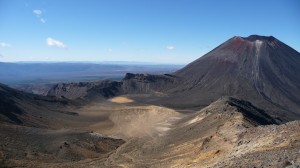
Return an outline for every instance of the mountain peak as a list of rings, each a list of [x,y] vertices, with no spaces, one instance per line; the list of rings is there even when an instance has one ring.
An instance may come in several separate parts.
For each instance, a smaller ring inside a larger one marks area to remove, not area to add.
[[[275,37],[271,36],[265,36],[255,35],[251,35],[247,37],[241,37],[242,39],[253,42],[257,40],[263,41],[270,42],[277,40]]]
[[[265,105],[259,98],[265,99],[267,105],[269,101],[282,109],[286,109],[295,113],[299,112],[300,97],[298,96],[300,85],[300,78],[298,74],[300,73],[300,53],[278,40],[272,36],[266,36],[252,35],[248,37],[241,37],[237,36],[233,37],[217,47],[213,50],[173,74],[184,81],[184,85],[178,86],[179,90],[186,90],[186,98],[180,95],[182,103],[186,99],[190,101],[195,99],[207,102],[207,105],[211,100],[215,100],[222,96],[232,96],[236,97],[259,104]],[[274,111],[271,108],[270,104],[270,111]],[[190,97],[194,99],[187,99]],[[300,113],[298,114],[300,118]]]

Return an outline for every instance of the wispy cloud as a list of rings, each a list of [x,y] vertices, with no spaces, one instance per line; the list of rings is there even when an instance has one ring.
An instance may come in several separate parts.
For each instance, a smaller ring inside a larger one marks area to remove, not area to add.
[[[5,43],[6,42],[1,42],[0,45],[1,47],[6,48],[11,47],[11,44]]]
[[[114,51],[110,48],[109,47],[108,52],[112,52]]]
[[[166,48],[168,50],[175,50],[175,47],[171,45],[167,45]]]
[[[32,11],[34,12],[33,13],[37,16],[38,16],[38,17],[42,15],[42,11],[37,9]]]
[[[46,41],[48,46],[52,46],[60,48],[66,48],[66,45],[62,42],[58,40],[53,39],[53,38],[50,37],[46,39]]]
[[[36,9],[37,10],[33,10],[33,12],[39,19],[41,23],[46,23],[46,21],[43,17],[42,19],[42,14],[43,14],[42,10]]]
[[[0,58],[3,57],[5,57],[1,54],[0,53]]]
[[[43,18],[42,18],[40,20],[42,23],[46,23],[46,20]]]

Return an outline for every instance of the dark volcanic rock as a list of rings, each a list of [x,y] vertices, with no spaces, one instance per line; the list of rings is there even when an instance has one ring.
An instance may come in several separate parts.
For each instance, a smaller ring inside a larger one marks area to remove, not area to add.
[[[19,108],[16,104],[16,102],[9,98],[13,95],[8,94],[10,93],[5,86],[0,84],[0,119],[2,114],[5,119],[6,117],[9,121],[20,124],[23,122],[18,118],[18,115],[22,115],[24,113],[22,109]]]
[[[121,87],[121,83],[116,81],[113,81],[106,80],[102,81],[89,82],[69,83],[61,83],[57,84],[51,88],[48,92],[47,96],[64,97],[70,99],[74,99],[87,97],[89,98],[102,97],[106,98],[110,97],[115,96],[118,94],[122,93],[120,89]]]
[[[115,96],[122,94],[136,94],[153,93],[164,92],[168,88],[172,88],[174,84],[177,80],[175,76],[167,74],[162,75],[142,74],[137,74],[127,73],[121,82],[116,81],[112,81],[108,80],[100,81],[82,82],[76,83],[60,83],[53,86],[47,92],[48,96],[60,97],[64,97],[70,99],[76,99],[81,98],[86,99],[97,98],[101,97],[102,98],[107,98]]]
[[[231,97],[225,97],[220,100],[225,102],[230,106],[236,107],[238,112],[242,113],[245,118],[247,118],[249,122],[254,122],[258,124],[259,125],[264,125],[277,124],[277,122],[269,115],[263,110],[256,107],[251,103],[247,101],[241,100]],[[226,111],[226,108],[225,109]]]
[[[172,87],[174,82],[176,79],[174,76],[166,74],[164,75],[160,75],[140,74],[135,74],[127,73],[122,81],[122,85],[123,93],[127,94],[144,93],[148,93],[161,92],[165,91],[167,87]]]
[[[67,113],[58,109],[56,112],[56,108],[62,108],[66,106],[71,106],[77,104],[66,99],[62,99],[54,97],[48,97],[27,93],[10,88],[6,85],[0,84],[0,123],[3,122],[13,123],[22,125],[40,127],[46,127],[48,123],[44,119],[49,117],[50,119],[52,114],[57,116],[62,115],[68,114],[66,115],[74,115],[74,113]]]

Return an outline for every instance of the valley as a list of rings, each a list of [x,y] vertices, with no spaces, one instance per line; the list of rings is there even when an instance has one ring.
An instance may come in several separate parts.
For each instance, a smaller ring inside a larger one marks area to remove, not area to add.
[[[122,79],[116,81],[112,80],[102,80],[78,82],[62,82],[49,85],[38,84],[18,90],[12,88],[0,83],[0,167],[73,167],[144,168],[174,167],[178,168],[195,167],[211,168],[236,167],[296,167],[300,165],[300,110],[300,84],[299,72],[300,54],[285,44],[271,36],[263,36],[253,35],[248,37],[233,37],[208,53],[181,69],[174,72],[160,74],[138,73],[126,73]]]
[[[251,104],[232,98],[222,98],[203,109],[186,114],[168,108],[133,102],[130,98],[121,96],[80,107],[63,109],[77,114],[67,117],[52,119],[48,121],[56,124],[51,128],[38,128],[5,124],[1,124],[1,157],[5,159],[5,165],[16,167],[112,167],[225,167],[234,167],[238,165],[244,167],[259,165],[272,167],[287,166],[299,161],[298,149],[300,148],[299,121],[295,121],[280,125],[269,116],[258,109],[256,110]]]

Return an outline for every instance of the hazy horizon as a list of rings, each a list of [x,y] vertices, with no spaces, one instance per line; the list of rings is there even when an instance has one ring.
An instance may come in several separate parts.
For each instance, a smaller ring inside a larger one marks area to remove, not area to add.
[[[186,65],[188,64],[173,63],[169,63],[151,62],[147,62],[129,61],[50,61],[44,60],[46,61],[0,61],[0,63],[14,63],[19,64],[17,63],[23,64],[21,63],[27,64],[34,63],[49,64],[62,63],[66,63],[83,64],[100,64],[123,65],[176,65]]]

